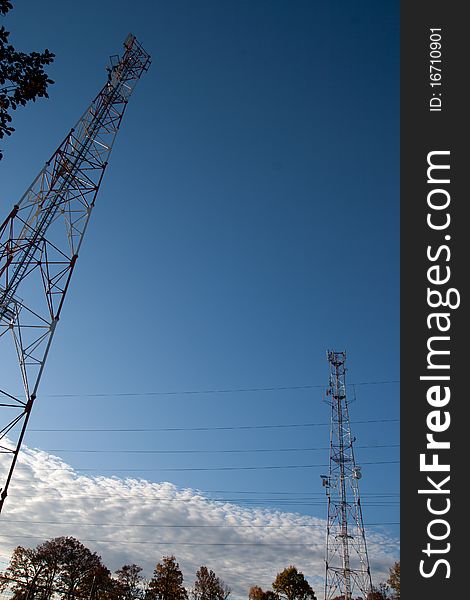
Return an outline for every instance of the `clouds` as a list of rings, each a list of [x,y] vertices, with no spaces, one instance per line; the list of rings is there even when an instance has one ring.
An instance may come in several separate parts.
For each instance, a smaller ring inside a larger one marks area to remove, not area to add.
[[[0,553],[4,562],[17,545],[34,546],[46,539],[63,535],[74,536],[102,556],[104,563],[113,571],[125,564],[134,562],[142,566],[148,578],[162,555],[174,554],[183,570],[186,586],[193,586],[196,570],[202,565],[208,566],[232,588],[234,599],[246,598],[250,585],[270,586],[277,573],[292,563],[307,576],[318,597],[323,595],[325,522],[321,519],[267,508],[248,508],[232,502],[217,501],[194,489],[180,489],[168,482],[152,483],[144,480],[81,476],[61,459],[43,451],[26,448],[21,453],[1,519]],[[398,553],[397,542],[383,535],[368,531],[369,556],[375,581],[384,580]]]

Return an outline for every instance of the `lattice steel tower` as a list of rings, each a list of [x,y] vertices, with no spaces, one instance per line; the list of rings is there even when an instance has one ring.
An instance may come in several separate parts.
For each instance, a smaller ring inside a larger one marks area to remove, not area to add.
[[[114,142],[130,96],[137,82],[150,65],[150,57],[133,35],[129,34],[124,43],[124,55],[111,57],[107,81],[77,124],[67,135],[23,196],[0,226],[0,460],[0,512],[5,500],[54,334],[87,226],[89,221]]]
[[[346,600],[361,597],[365,600],[372,589],[372,585],[359,490],[359,480],[361,476],[361,468],[356,465],[353,448],[354,438],[351,433],[345,378],[346,370],[345,366],[346,352],[327,351],[327,356],[330,368],[329,383],[327,394],[331,408],[330,454],[328,475],[321,475],[326,490],[328,506],[326,549],[325,600],[330,600],[341,595]]]

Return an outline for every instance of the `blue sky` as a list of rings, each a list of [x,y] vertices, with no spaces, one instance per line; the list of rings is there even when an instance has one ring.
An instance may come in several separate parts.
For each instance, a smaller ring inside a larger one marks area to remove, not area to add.
[[[151,69],[139,82],[124,119],[85,240],[26,439],[27,445],[54,453],[75,469],[91,467],[90,475],[131,476],[203,490],[225,490],[227,498],[264,499],[262,506],[323,518],[327,515],[320,478],[326,467],[298,468],[327,461],[329,407],[321,399],[328,380],[327,348],[348,351],[349,382],[396,382],[399,378],[399,11],[397,2],[159,1],[48,2],[17,2],[5,21],[13,43],[24,50],[48,48],[56,53],[49,98],[16,112],[14,136],[1,143],[6,157],[0,164],[2,214],[6,214],[102,85],[109,54],[120,53],[125,36],[131,30],[153,57]],[[378,506],[376,494],[398,494],[399,418],[398,384],[356,385],[357,401],[350,405],[352,421],[382,421],[355,424],[366,523],[395,523],[399,521],[398,496],[380,499],[396,503]],[[324,448],[308,451],[238,453],[138,453],[134,451],[287,449]],[[182,431],[116,432],[43,432],[48,428],[187,429]],[[272,391],[144,395],[148,393],[304,386],[323,386]],[[296,424],[318,423],[311,427],[190,431],[197,427]],[[162,471],[158,468],[210,468],[295,465],[296,469]],[[287,507],[279,498],[286,496],[299,500],[301,494],[316,500]],[[397,525],[378,527],[386,535],[398,537]],[[76,450],[131,450],[135,452],[80,452]]]

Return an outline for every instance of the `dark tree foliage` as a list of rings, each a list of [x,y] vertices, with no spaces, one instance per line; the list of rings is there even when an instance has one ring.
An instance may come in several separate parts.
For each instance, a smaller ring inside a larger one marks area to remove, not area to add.
[[[177,562],[175,556],[166,556],[161,562],[156,565],[152,579],[150,580],[146,596],[146,600],[188,600],[187,592],[183,585],[183,575]]]
[[[109,578],[110,572],[102,565],[101,558],[95,553],[93,553],[78,540],[72,537],[60,537],[45,543],[46,551],[51,554],[59,569],[58,578],[58,585],[66,594],[68,600],[72,600],[77,596],[82,596],[88,593],[96,592],[99,583],[103,583],[103,579],[106,579],[106,574],[102,568],[106,569]]]
[[[257,586],[252,586],[249,591],[249,600],[279,600],[279,596],[274,592],[272,590],[268,590],[264,591],[261,587]]]
[[[9,565],[4,572],[0,572],[0,592],[11,600],[188,600],[188,592],[183,585],[183,575],[175,556],[164,556],[155,568],[152,579],[148,582],[142,575],[142,567],[135,564],[125,565],[116,571],[114,578],[99,556],[73,537],[58,537],[39,544],[36,548],[17,547],[12,554]],[[293,565],[278,573],[270,591],[257,586],[250,587],[248,600],[317,600],[314,591],[302,573]],[[227,600],[232,590],[211,570],[202,565],[196,573],[196,581],[190,594],[191,600]],[[396,562],[390,570],[390,576],[387,583],[381,583],[367,594],[367,598],[359,597],[354,600],[399,600],[400,586],[400,563]],[[345,600],[344,595],[340,595],[332,600]]]
[[[55,83],[47,76],[43,67],[53,62],[55,55],[47,49],[40,53],[36,52],[27,53],[16,50],[9,42],[9,32],[1,25],[0,30],[0,140],[13,132],[11,112],[30,101],[34,101],[39,97],[48,97],[47,89],[49,85]],[[12,4],[7,0],[0,0],[0,13],[3,17],[12,8]],[[3,156],[0,149],[0,161]]]
[[[76,539],[72,537],[58,537],[38,545],[35,549],[18,547],[14,550],[9,565],[4,574],[0,576],[0,588],[10,590],[13,600],[48,600],[53,597],[71,600],[85,597],[89,600],[101,600],[104,594],[110,595],[113,589],[113,583],[108,569],[102,564],[101,559],[97,554],[92,552]]]
[[[232,591],[223,581],[218,578],[212,570],[208,570],[206,566],[201,566],[196,575],[196,579],[194,589],[194,600],[226,600]]]
[[[384,582],[380,582],[377,587],[374,587],[367,597],[367,600],[389,600],[393,597],[390,593],[390,587]]]
[[[249,600],[264,600],[264,597],[265,593],[261,587],[259,586],[252,586],[249,591],[249,592],[248,596]]]
[[[116,592],[119,600],[142,600],[144,595],[143,585],[142,587],[143,577],[141,574],[143,568],[135,564],[125,565],[120,569],[115,572],[116,576]]]
[[[378,590],[372,590],[367,596],[367,600],[386,600],[386,598],[383,594],[383,593]]]
[[[47,567],[47,560],[38,549],[25,548],[19,545],[14,551],[11,557],[9,565],[5,572],[0,578],[0,590],[3,591],[9,589],[12,600],[22,600],[28,598],[43,597],[44,583]]]
[[[296,567],[292,566],[289,566],[280,573],[279,572],[272,586],[275,593],[287,600],[316,600],[315,593],[307,581],[302,573],[298,571]]]
[[[111,578],[111,573],[107,567],[102,564],[89,571],[84,579],[83,584],[78,591],[79,595],[77,600],[84,598],[88,600],[116,600],[116,581]]]
[[[394,563],[393,567],[389,569],[390,574],[389,578],[387,582],[394,592],[394,599],[400,600],[400,561]]]

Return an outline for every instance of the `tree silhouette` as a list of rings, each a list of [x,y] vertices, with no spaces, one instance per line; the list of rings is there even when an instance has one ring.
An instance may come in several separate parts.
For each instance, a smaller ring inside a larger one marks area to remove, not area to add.
[[[39,97],[48,97],[47,89],[49,85],[55,83],[47,76],[43,67],[53,62],[55,55],[47,49],[42,52],[33,52],[27,53],[16,50],[9,42],[9,32],[1,25],[0,30],[0,140],[13,132],[11,112],[30,101],[34,101]],[[0,0],[0,15],[4,16],[13,8],[9,0]],[[3,156],[0,149],[0,161]]]
[[[387,582],[394,591],[394,599],[400,600],[400,563],[401,562],[397,561],[389,571],[390,573],[389,580],[388,578]]]
[[[157,564],[147,590],[146,600],[187,600],[188,597],[187,592],[183,585],[183,575],[176,560],[175,556],[163,557],[162,562]]]
[[[117,595],[120,600],[142,600],[144,593],[142,585],[143,581],[143,577],[141,574],[143,568],[135,564],[125,565],[120,569],[115,572],[116,576],[116,591]]]
[[[9,588],[12,594],[11,597],[14,600],[23,600],[27,598],[31,600],[40,595],[40,590],[44,589],[45,573],[48,566],[44,556],[37,549],[25,548],[19,545],[13,552],[9,565],[0,579],[0,590],[3,591]]]
[[[92,552],[76,539],[72,537],[59,537],[45,542],[39,545],[34,549],[18,546],[13,553],[8,566],[4,574],[0,576],[0,590],[10,589],[12,600],[48,600],[54,596],[58,596],[65,600],[72,600],[85,597],[89,600],[99,600],[104,593],[108,594],[114,589],[109,570],[102,564],[101,559],[97,554]]]
[[[78,540],[72,537],[59,537],[46,542],[42,546],[43,550],[50,558],[50,562],[56,566],[58,573],[57,584],[65,593],[66,600],[73,600],[77,596],[81,596],[92,592],[92,586],[96,586],[96,576],[99,575],[102,581],[104,575],[100,568],[103,567],[101,559],[96,553],[92,552]]]
[[[194,600],[226,600],[232,591],[223,581],[218,578],[212,570],[208,570],[206,566],[201,566],[196,575],[196,581],[194,587]]]
[[[274,591],[280,596],[288,600],[316,600],[315,593],[307,581],[302,573],[298,571],[296,567],[292,566],[289,566],[280,573],[279,572],[272,586]]]
[[[264,591],[261,587],[257,586],[252,586],[249,591],[249,600],[280,600],[276,593],[271,590]]]
[[[249,600],[264,600],[264,597],[265,593],[261,587],[259,586],[252,586],[249,591],[249,592],[248,596]]]

